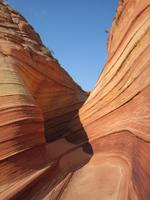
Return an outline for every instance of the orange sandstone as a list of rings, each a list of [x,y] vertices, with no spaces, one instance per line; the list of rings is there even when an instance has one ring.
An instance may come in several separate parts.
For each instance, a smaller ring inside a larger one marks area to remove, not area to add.
[[[108,55],[106,64],[93,91],[85,92],[77,85],[43,44],[39,36],[22,16],[4,3],[0,2],[0,135],[0,160],[0,199],[51,200],[74,200],[78,199],[83,200],[150,200],[150,158],[149,154],[150,148],[150,58],[150,0],[119,0],[116,16],[113,22],[108,41]]]

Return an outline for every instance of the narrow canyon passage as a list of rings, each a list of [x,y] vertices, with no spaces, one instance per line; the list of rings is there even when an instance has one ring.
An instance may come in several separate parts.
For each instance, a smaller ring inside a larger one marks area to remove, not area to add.
[[[150,200],[150,158],[149,154],[150,148],[150,61],[149,53],[150,49],[150,0],[119,0],[115,18],[112,23],[107,45],[108,51],[107,61],[94,89],[90,94],[82,89],[61,66],[43,44],[40,37],[28,23],[24,17],[5,3],[0,0],[0,137],[0,199],[49,200],[100,200]]]

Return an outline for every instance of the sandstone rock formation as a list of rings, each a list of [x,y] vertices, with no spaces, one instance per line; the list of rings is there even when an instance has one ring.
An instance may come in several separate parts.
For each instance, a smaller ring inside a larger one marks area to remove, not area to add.
[[[108,55],[106,64],[93,91],[87,99],[87,93],[82,90],[60,66],[58,62],[42,43],[38,35],[22,16],[4,3],[0,3],[0,132],[1,136],[0,153],[0,199],[23,199],[36,200],[40,199],[61,200],[100,200],[150,200],[150,158],[149,154],[150,148],[150,58],[150,0],[119,0],[116,16],[113,22],[108,41]]]

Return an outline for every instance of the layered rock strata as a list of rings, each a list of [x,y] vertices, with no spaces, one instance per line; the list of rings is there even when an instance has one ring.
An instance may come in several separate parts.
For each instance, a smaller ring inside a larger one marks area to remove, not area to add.
[[[0,153],[5,157],[10,154],[17,153],[20,151],[45,142],[44,131],[47,140],[52,140],[66,133],[66,126],[71,118],[77,113],[79,108],[84,102],[87,97],[87,95],[60,66],[57,60],[52,56],[50,52],[42,43],[39,36],[21,15],[3,3],[0,3],[0,64],[1,62],[0,71],[0,104],[1,126],[1,149]]]
[[[4,3],[0,3],[0,114],[0,132],[1,136],[0,153],[0,199],[27,199],[74,200],[78,199],[97,200],[101,199],[108,200],[124,200],[129,199],[150,200],[150,158],[149,154],[150,148],[150,58],[150,0],[120,0],[109,36],[108,43],[108,55],[106,64],[93,91],[87,99],[87,95],[70,77],[60,66],[56,60],[44,46],[38,35],[22,16]]]
[[[79,171],[76,174],[70,189],[64,195],[64,199],[68,200],[76,185],[84,185],[78,195],[84,199],[90,195],[90,200],[94,194],[94,199],[133,199],[148,200],[150,197],[150,158],[149,154],[150,148],[150,64],[150,1],[145,0],[141,1],[135,0],[135,1],[130,0],[126,1],[119,1],[119,6],[117,10],[116,16],[113,22],[108,41],[108,53],[107,62],[93,91],[79,112],[81,122],[92,146],[94,156],[88,164],[80,171],[84,178],[78,181]],[[74,118],[69,126],[73,132],[67,137],[74,141],[78,137],[82,138],[82,132],[76,122],[76,118]],[[92,190],[95,193],[88,192]]]
[[[0,199],[9,199],[13,198],[17,195],[42,175],[42,176],[55,165],[56,159],[51,158],[51,152],[47,151],[48,146],[46,145],[48,141],[52,141],[62,137],[67,133],[67,126],[72,117],[77,114],[79,109],[87,98],[88,94],[81,89],[73,80],[69,75],[60,65],[56,59],[52,56],[50,51],[43,45],[39,36],[22,16],[2,1],[0,3],[0,136],[0,161]],[[57,146],[54,151],[59,152],[59,146]]]

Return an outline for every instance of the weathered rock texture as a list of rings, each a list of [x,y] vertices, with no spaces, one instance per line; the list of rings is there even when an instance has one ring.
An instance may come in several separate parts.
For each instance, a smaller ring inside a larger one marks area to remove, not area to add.
[[[111,200],[150,200],[150,194],[150,112],[150,0],[120,0],[108,39],[108,53],[107,62],[94,89],[85,103],[87,95],[68,75],[43,45],[39,37],[22,16],[3,3],[0,4],[0,101],[0,143],[0,199],[25,199],[76,200]]]
[[[20,14],[5,5],[1,3],[0,6],[0,64],[1,62],[0,71],[0,93],[1,137],[1,148],[0,155],[5,158],[10,154],[17,153],[41,143],[45,143],[44,134],[44,127],[47,140],[52,140],[66,133],[66,125],[71,118],[77,113],[79,108],[83,103],[87,96],[81,89],[60,66],[56,60],[52,57],[50,53],[43,45],[38,35]]]

